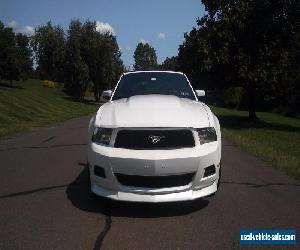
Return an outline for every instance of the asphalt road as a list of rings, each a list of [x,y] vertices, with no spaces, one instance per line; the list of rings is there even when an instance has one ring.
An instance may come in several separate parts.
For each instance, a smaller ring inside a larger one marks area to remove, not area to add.
[[[163,204],[141,204],[112,202],[102,199],[94,199],[89,191],[88,178],[86,167],[86,150],[88,117],[69,121],[55,126],[21,134],[0,140],[0,249],[100,249],[139,249],[143,248],[174,249],[239,249],[239,229],[296,229],[299,243],[300,221],[300,182],[289,177],[225,141],[223,147],[222,183],[216,196],[191,202]],[[284,248],[277,245],[276,249]]]

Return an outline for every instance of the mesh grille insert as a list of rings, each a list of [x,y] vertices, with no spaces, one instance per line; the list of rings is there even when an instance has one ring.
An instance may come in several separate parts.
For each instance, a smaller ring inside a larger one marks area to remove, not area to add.
[[[120,183],[123,185],[128,186],[136,187],[155,188],[162,188],[171,187],[184,186],[189,184],[192,180],[195,174],[195,172],[191,173],[189,173],[177,175],[159,176],[144,176],[132,175],[128,175],[117,173],[115,175]]]
[[[114,147],[118,148],[133,149],[141,150],[150,149],[169,149],[190,148],[194,147],[195,143],[192,131],[187,129],[180,129],[178,130],[120,130],[117,135],[115,142]]]

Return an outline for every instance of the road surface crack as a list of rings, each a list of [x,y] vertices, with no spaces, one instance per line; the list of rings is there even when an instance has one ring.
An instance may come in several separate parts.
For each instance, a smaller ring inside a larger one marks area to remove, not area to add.
[[[42,141],[42,143],[48,142],[56,138],[56,136],[51,136],[53,137],[50,137]]]
[[[55,189],[64,188],[70,185],[75,186],[75,185],[79,185],[83,183],[86,183],[86,181],[78,182],[80,181],[73,183],[69,184],[65,184],[53,186],[39,188],[31,190],[17,192],[3,195],[0,195],[0,199],[8,198],[13,197],[27,195],[39,192],[42,192]]]
[[[110,202],[109,202],[106,213],[105,218],[105,224],[103,229],[100,233],[95,242],[94,247],[93,249],[96,250],[101,249],[102,244],[111,227],[111,221],[112,223],[111,216],[111,207]]]

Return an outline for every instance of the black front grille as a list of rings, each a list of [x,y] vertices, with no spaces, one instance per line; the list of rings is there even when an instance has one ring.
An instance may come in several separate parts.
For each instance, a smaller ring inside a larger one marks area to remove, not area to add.
[[[120,130],[117,135],[115,142],[114,147],[118,148],[133,149],[143,150],[144,149],[168,149],[189,148],[194,147],[195,143],[192,131],[187,129],[180,129],[178,130]]]
[[[158,188],[175,187],[188,185],[192,180],[195,174],[194,172],[192,173],[182,174],[178,175],[158,176],[144,176],[132,175],[128,175],[117,173],[115,175],[120,183],[123,185],[128,186],[137,187],[154,188]]]

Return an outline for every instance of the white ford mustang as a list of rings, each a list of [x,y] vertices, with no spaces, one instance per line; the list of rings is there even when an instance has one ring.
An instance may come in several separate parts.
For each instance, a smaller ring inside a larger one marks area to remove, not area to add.
[[[166,202],[190,200],[214,194],[217,190],[220,179],[221,157],[221,134],[218,119],[204,103],[198,100],[198,96],[204,96],[205,92],[201,90],[193,90],[189,81],[183,73],[168,71],[137,71],[123,74],[113,92],[107,90],[102,96],[110,100],[100,107],[97,113],[92,118],[89,124],[88,139],[88,161],[90,173],[91,191],[97,195],[117,200],[145,202]]]

